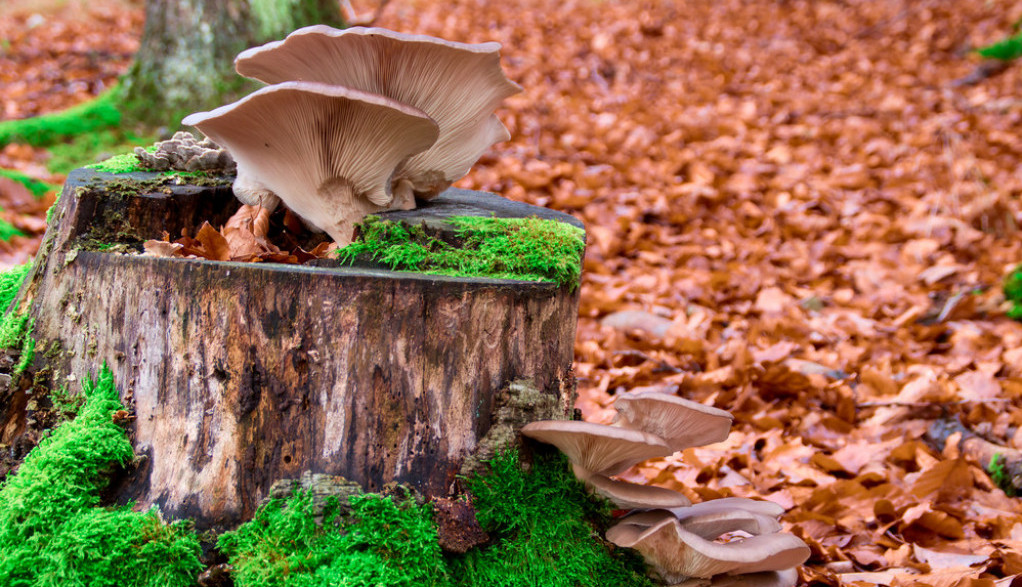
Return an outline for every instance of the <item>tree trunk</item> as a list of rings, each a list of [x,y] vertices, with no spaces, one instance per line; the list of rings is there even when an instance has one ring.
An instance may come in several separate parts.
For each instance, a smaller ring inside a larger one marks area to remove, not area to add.
[[[392,481],[408,483],[426,495],[449,496],[470,457],[514,436],[498,428],[515,419],[506,410],[530,413],[526,420],[566,416],[574,402],[572,366],[578,292],[549,283],[437,276],[338,266],[325,260],[315,267],[264,263],[231,263],[104,252],[112,239],[122,247],[187,227],[193,234],[203,219],[221,223],[237,207],[228,185],[206,187],[133,183],[79,170],[69,177],[35,268],[22,292],[22,308],[30,298],[39,359],[59,385],[109,363],[124,400],[133,406],[132,439],[141,461],[112,492],[117,501],[159,506],[165,516],[195,518],[198,528],[228,528],[249,517],[275,481],[319,473],[346,477],[373,491]],[[567,215],[458,189],[452,196],[442,195],[419,211],[421,221],[435,224],[446,215],[544,216],[578,224]],[[157,174],[132,174],[135,180],[157,178]],[[399,215],[415,222],[415,210]]]
[[[343,26],[338,3],[332,0],[147,0],[145,28],[134,64],[122,82],[124,90],[123,107],[128,120],[152,127],[164,125],[175,129],[184,115],[217,107],[239,96],[249,83],[234,72],[233,60],[239,52],[249,47],[283,37],[296,28],[319,23],[339,27]]]

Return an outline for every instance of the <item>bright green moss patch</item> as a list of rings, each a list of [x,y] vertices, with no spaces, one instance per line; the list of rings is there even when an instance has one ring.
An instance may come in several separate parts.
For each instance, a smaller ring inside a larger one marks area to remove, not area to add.
[[[1016,59],[1022,56],[1022,31],[1015,35],[1004,39],[988,46],[978,49],[977,53],[983,57],[1005,61]]]
[[[1011,306],[1007,313],[1008,317],[1017,320],[1022,320],[1022,264],[1013,270],[1006,278],[1003,285],[1003,290],[1005,297],[1011,304]]]
[[[5,220],[0,219],[0,240],[5,241],[5,242],[16,236],[25,236],[22,232]]]
[[[132,151],[135,146],[146,146],[153,142],[154,136],[139,136],[119,128],[115,128],[78,135],[65,142],[52,145],[49,149],[51,157],[46,166],[51,172],[65,174],[76,168],[84,166],[90,167],[107,164],[111,154]],[[137,171],[138,160],[131,152],[124,156],[116,155],[112,158],[123,159],[131,158],[137,167],[118,172]],[[104,161],[95,162],[105,157]]]
[[[103,172],[116,174],[142,171],[140,159],[133,153],[123,153],[111,157],[98,163],[87,165],[86,168],[92,169]]]
[[[24,143],[34,146],[49,146],[65,138],[117,126],[121,123],[121,114],[117,106],[120,92],[115,87],[92,100],[63,111],[30,118],[5,121],[0,122],[0,146],[15,142]]]
[[[20,374],[31,362],[34,356],[35,341],[30,337],[34,320],[30,319],[27,314],[10,307],[30,269],[32,264],[23,264],[12,268],[0,274],[0,318],[0,349],[10,349],[21,348],[21,357],[14,369],[14,374]]]
[[[13,301],[31,268],[31,264],[28,263],[19,265],[0,273],[0,312],[5,312]]]
[[[408,587],[446,585],[445,569],[429,507],[421,506],[410,500],[401,502],[377,495],[362,495],[351,498],[350,507],[342,507],[336,498],[331,498],[322,512],[315,511],[311,495],[301,493],[285,501],[275,499],[259,510],[254,519],[220,538],[218,547],[229,556],[234,569],[234,582],[239,587],[317,587],[321,586],[370,587]]]
[[[113,412],[122,409],[110,370],[104,367],[96,381],[86,380],[83,389],[85,402],[76,418],[60,425],[31,451],[19,469],[0,486],[0,584],[12,587],[39,587],[55,585],[102,587],[132,586],[139,587],[191,587],[200,569],[198,540],[181,524],[165,524],[154,511],[141,514],[126,507],[99,508],[99,493],[107,483],[111,469],[130,460],[134,454],[124,431],[112,420]]]
[[[5,169],[0,169],[0,176],[9,178],[25,186],[34,197],[40,198],[49,192],[59,189],[59,186],[54,185],[43,182],[30,177],[18,171]]]
[[[450,243],[430,235],[423,227],[383,220],[370,215],[361,223],[359,239],[339,251],[339,260],[351,264],[361,257],[382,263],[395,270],[445,275],[484,277],[538,281],[551,281],[574,289],[578,285],[584,248],[584,231],[570,224],[535,218],[494,218],[461,216],[447,219],[456,229],[457,243]]]
[[[558,453],[537,455],[529,472],[521,470],[517,451],[506,451],[492,461],[490,473],[469,479],[480,523],[490,534],[494,542],[463,555],[444,555],[439,548],[430,506],[370,494],[355,496],[345,508],[334,497],[327,500],[325,509],[317,510],[310,495],[302,492],[287,500],[273,500],[258,510],[254,519],[220,538],[218,547],[229,556],[237,587],[413,587],[515,587],[538,584],[547,587],[651,587],[640,560],[620,549],[612,554],[594,535],[609,523],[609,507],[605,501],[592,497],[572,474],[565,458]]]
[[[653,586],[644,573],[643,562],[622,549],[612,553],[593,536],[601,528],[606,528],[609,522],[609,506],[606,501],[591,496],[573,475],[564,457],[559,454],[536,455],[530,471],[524,472],[520,466],[517,452],[506,451],[491,462],[492,474],[469,480],[469,487],[474,496],[478,521],[498,542],[488,548],[474,550],[452,561],[451,576],[461,578],[456,584],[467,587],[515,587],[523,585],[541,585],[549,587]]]

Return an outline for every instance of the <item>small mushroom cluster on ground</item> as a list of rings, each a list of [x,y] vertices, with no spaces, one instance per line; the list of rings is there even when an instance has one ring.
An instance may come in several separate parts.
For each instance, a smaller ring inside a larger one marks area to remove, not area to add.
[[[732,418],[728,412],[663,393],[646,391],[620,395],[615,402],[618,414],[613,425],[553,420],[534,422],[522,427],[522,435],[556,446],[570,459],[575,475],[591,489],[623,509],[635,509],[606,532],[607,540],[617,545],[638,550],[666,584],[686,587],[738,585],[789,587],[798,581],[797,567],[811,554],[805,542],[792,535],[783,533],[777,519],[784,509],[772,503],[741,498],[718,499],[694,505],[681,493],[665,488],[634,484],[610,478],[647,459],[663,457],[685,449],[723,441],[729,434]]]
[[[509,138],[509,132],[493,113],[503,99],[522,90],[505,77],[499,62],[499,43],[467,44],[373,28],[338,29],[317,25],[296,30],[288,38],[241,52],[234,63],[239,74],[270,84],[238,101],[211,111],[192,114],[183,120],[229,150],[238,164],[234,193],[244,203],[274,209],[281,201],[310,227],[328,233],[340,246],[351,242],[355,225],[367,214],[384,210],[415,208],[415,198],[431,199],[464,175],[489,146]]]

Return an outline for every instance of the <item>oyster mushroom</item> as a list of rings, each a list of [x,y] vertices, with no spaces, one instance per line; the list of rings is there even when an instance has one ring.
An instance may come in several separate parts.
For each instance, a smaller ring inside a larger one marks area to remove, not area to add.
[[[631,514],[622,519],[619,524],[631,525],[643,528],[649,528],[667,519],[676,519],[684,529],[710,541],[729,532],[741,531],[753,535],[774,533],[781,530],[781,526],[775,517],[736,508],[728,509],[709,507],[699,507],[714,503],[710,501],[687,507],[677,507],[670,510],[659,509]]]
[[[616,425],[644,431],[663,438],[673,451],[720,442],[727,438],[733,418],[729,412],[671,395],[653,391],[622,394],[613,402],[617,412]]]
[[[409,208],[413,195],[425,199],[431,198],[465,175],[483,152],[493,144],[510,138],[508,131],[493,113],[503,99],[521,91],[521,87],[506,78],[500,66],[498,43],[471,44],[452,42],[428,36],[404,34],[380,28],[355,27],[341,30],[322,25],[314,25],[293,31],[286,39],[246,50],[236,57],[235,66],[239,74],[271,84],[292,80],[312,81],[344,86],[381,95],[420,109],[436,121],[439,127],[439,138],[429,149],[412,157],[399,168],[393,180],[397,202]]]
[[[605,497],[620,508],[633,509],[671,508],[689,506],[692,502],[684,495],[670,489],[633,483],[612,479],[606,476],[590,472],[574,464],[573,471],[576,477],[584,482],[590,490]]]
[[[639,551],[650,565],[668,582],[679,582],[689,578],[709,578],[722,574],[744,574],[787,570],[802,564],[809,556],[810,550],[802,540],[790,534],[770,533],[725,542],[716,542],[685,529],[677,519],[668,514],[658,522],[648,527],[631,523],[621,523],[607,530],[606,539],[612,543]],[[714,539],[726,532],[708,532]]]
[[[556,446],[574,464],[586,471],[608,476],[622,473],[634,464],[649,459],[670,455],[674,452],[659,437],[639,431],[579,421],[547,420],[529,423],[520,430],[522,434],[536,440]]]
[[[341,87],[309,82],[287,82],[263,88],[234,103],[206,112],[192,114],[183,120],[184,124],[195,126],[214,141],[227,147],[237,161],[239,177],[244,178],[244,186],[274,194],[308,224],[327,233],[341,246],[351,242],[354,225],[367,214],[386,209],[394,199],[389,185],[396,168],[411,156],[428,148],[438,137],[437,125],[422,111],[381,96]]]

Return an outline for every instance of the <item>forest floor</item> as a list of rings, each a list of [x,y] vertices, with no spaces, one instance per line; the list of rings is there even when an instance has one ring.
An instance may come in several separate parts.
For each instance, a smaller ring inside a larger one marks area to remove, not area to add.
[[[810,584],[980,586],[1016,584],[1008,578],[1022,573],[1022,502],[1005,494],[1022,451],[1022,325],[1005,317],[1003,277],[1022,259],[1022,140],[1022,63],[987,72],[970,49],[1002,39],[1022,16],[1022,4],[963,1],[695,0],[523,0],[519,2],[392,0],[375,25],[466,42],[500,41],[505,71],[525,89],[498,113],[512,132],[512,141],[497,145],[459,185],[569,212],[585,220],[589,231],[576,350],[581,410],[588,421],[609,422],[615,394],[639,388],[661,388],[732,412],[737,420],[728,441],[639,466],[624,476],[678,489],[698,501],[732,494],[769,499],[786,507],[785,528],[808,541],[814,552],[802,576]],[[143,24],[140,3],[108,1],[36,7],[16,0],[0,12],[0,116],[13,119],[64,108],[107,89],[129,63]],[[0,165],[52,181],[43,150],[12,144],[0,150]]]

